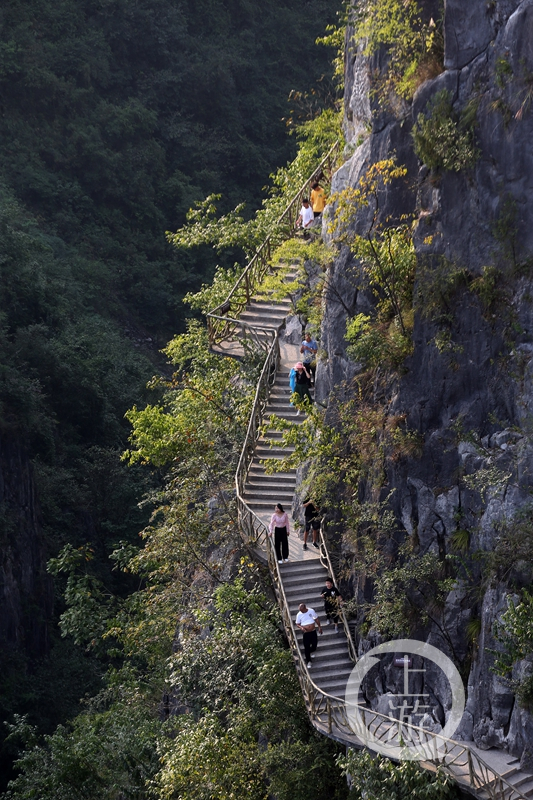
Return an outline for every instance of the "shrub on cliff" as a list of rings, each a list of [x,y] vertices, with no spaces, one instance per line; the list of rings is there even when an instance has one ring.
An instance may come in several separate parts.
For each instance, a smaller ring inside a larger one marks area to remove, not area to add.
[[[419,114],[412,133],[416,155],[425,165],[432,169],[440,169],[458,172],[473,166],[479,157],[479,151],[475,145],[472,125],[475,112],[473,108],[459,115],[454,111],[450,93],[445,89],[436,93],[427,105],[426,114]]]

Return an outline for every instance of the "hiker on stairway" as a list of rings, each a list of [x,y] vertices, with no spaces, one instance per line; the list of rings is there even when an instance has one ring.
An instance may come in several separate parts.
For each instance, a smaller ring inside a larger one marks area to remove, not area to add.
[[[314,214],[308,198],[303,198],[302,202],[302,206],[298,217],[296,223],[296,227],[301,227],[305,229],[309,227],[313,223],[314,219]]]
[[[271,518],[269,530],[270,536],[274,535],[274,543],[276,555],[278,563],[288,562],[289,551],[288,538],[290,531],[290,527],[288,515],[284,510],[282,504],[276,504],[274,513]]]
[[[300,401],[304,401],[306,397],[309,403],[313,402],[310,394],[311,378],[310,374],[304,366],[303,362],[297,362],[294,367],[296,371],[295,382],[295,391],[299,396]],[[300,415],[300,410],[298,410],[296,415]]]
[[[305,523],[304,536],[303,550],[308,550],[307,542],[309,533],[312,529],[312,543],[315,548],[319,549],[318,536],[320,528],[320,522],[319,515],[320,511],[313,503],[309,496],[303,503]]]
[[[326,203],[326,197],[324,189],[320,185],[316,180],[312,185],[312,189],[310,197],[312,209],[313,209],[314,218],[318,217],[323,211],[325,207]]]
[[[289,382],[291,394],[295,393],[296,381],[296,375],[297,373],[295,367],[292,367],[289,373]],[[290,405],[292,406],[293,404],[291,401]]]
[[[320,621],[314,609],[308,607],[303,603],[299,605],[299,611],[296,617],[296,626],[303,631],[303,641],[305,656],[308,668],[311,668],[313,656],[312,654],[316,650],[318,641],[316,626],[321,636],[323,632]]]
[[[300,351],[302,355],[302,362],[306,370],[310,373],[312,384],[314,386],[316,370],[316,358],[318,347],[316,340],[314,340],[309,332],[307,332],[301,344]]]
[[[338,589],[336,588],[332,579],[327,577],[325,587],[320,594],[324,601],[324,609],[326,616],[326,624],[329,625],[332,621],[335,626],[335,632],[338,633],[338,626],[341,622],[340,613],[340,606],[342,603],[342,598]]]

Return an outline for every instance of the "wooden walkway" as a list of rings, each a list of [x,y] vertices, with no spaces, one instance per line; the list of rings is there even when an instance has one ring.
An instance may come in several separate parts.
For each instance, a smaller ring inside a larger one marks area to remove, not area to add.
[[[480,751],[473,743],[455,742],[372,711],[363,696],[353,697],[345,695],[348,679],[354,666],[354,648],[346,622],[336,634],[333,625],[326,626],[320,594],[331,568],[325,540],[321,531],[321,547],[303,550],[303,530],[293,529],[289,538],[289,561],[280,565],[277,561],[266,530],[276,503],[281,502],[290,515],[296,484],[296,469],[267,475],[263,461],[269,458],[284,458],[291,450],[283,446],[281,433],[269,429],[264,436],[258,435],[244,446],[254,449],[248,461],[241,459],[240,470],[245,469],[245,477],[237,480],[237,497],[242,528],[260,559],[268,562],[311,722],[322,733],[348,746],[360,749],[365,747],[364,736],[369,729],[380,741],[402,745],[410,736],[429,756],[422,764],[433,771],[439,763],[470,793],[483,800],[533,800],[533,775],[521,771],[517,760],[499,750]],[[259,431],[259,417],[266,421],[272,414],[298,424],[305,418],[290,405],[289,370],[300,357],[298,346],[285,343],[279,335],[289,308],[288,302],[279,303],[254,300],[244,310],[241,325],[234,325],[234,338],[216,345],[217,352],[242,358],[247,346],[244,340],[251,328],[259,331],[256,342],[265,349],[269,336],[279,348],[277,359],[269,362],[273,377],[262,376],[268,383],[266,392],[258,389],[255,425],[250,424],[249,432]],[[306,666],[302,650],[301,633],[293,623],[301,602],[315,609],[321,618],[324,630],[310,668]],[[356,735],[346,707],[357,703],[363,720],[362,736]]]

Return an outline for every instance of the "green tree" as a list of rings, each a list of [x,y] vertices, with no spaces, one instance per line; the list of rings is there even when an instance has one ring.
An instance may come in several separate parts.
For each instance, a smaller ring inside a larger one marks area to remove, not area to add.
[[[414,800],[450,800],[460,797],[453,780],[440,768],[434,773],[425,770],[415,762],[407,760],[396,764],[380,756],[376,757],[366,752],[362,753],[350,750],[346,756],[337,759],[345,773],[351,777],[353,787],[349,797],[355,800]]]

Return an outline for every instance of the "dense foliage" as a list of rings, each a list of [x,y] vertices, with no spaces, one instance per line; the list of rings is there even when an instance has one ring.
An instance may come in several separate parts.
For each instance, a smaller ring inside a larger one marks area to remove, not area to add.
[[[227,204],[245,201],[257,207],[262,186],[272,168],[285,162],[295,149],[287,137],[283,118],[289,115],[287,98],[292,88],[308,92],[328,70],[328,51],[314,47],[314,39],[334,17],[335,8],[323,0],[312,0],[301,15],[299,3],[273,0],[260,6],[247,0],[233,2],[144,0],[139,3],[122,0],[46,3],[11,0],[3,8],[0,70],[2,174],[20,200],[41,217],[48,235],[59,237],[55,247],[75,246],[105,298],[116,304],[127,304],[126,312],[160,334],[173,330],[179,300],[187,286],[206,274],[203,267],[175,254],[165,241],[164,232],[182,222],[189,206],[211,192],[223,192]]]
[[[193,254],[172,248],[164,234],[184,222],[187,209],[210,193],[221,193],[223,209],[246,200],[246,215],[258,205],[269,173],[295,154],[296,142],[287,137],[287,121],[315,113],[329,94],[329,52],[313,42],[335,18],[335,6],[325,0],[310,0],[303,15],[300,2],[274,0],[258,5],[244,0],[228,3],[221,0],[102,0],[59,0],[7,0],[0,15],[0,316],[0,381],[1,439],[30,464],[36,487],[35,522],[42,529],[56,584],[56,612],[67,611],[60,595],[65,589],[70,607],[62,626],[104,659],[102,663],[59,640],[43,609],[32,608],[32,626],[49,626],[54,648],[43,664],[28,664],[25,652],[2,654],[2,717],[26,711],[47,731],[78,710],[77,697],[94,689],[115,648],[95,643],[140,578],[123,569],[149,519],[149,503],[139,508],[138,501],[160,481],[162,466],[127,465],[120,457],[128,438],[127,408],[146,405],[145,383],[164,362],[158,351],[173,334],[186,328],[183,296],[201,285],[214,270],[216,256],[209,246]],[[2,535],[8,544],[17,533],[17,515],[8,508],[2,518]],[[92,597],[96,617],[87,614],[82,598]],[[286,100],[292,90],[298,90],[296,114]],[[166,388],[160,385],[151,399],[156,409]],[[232,263],[239,250],[220,259]]]
[[[382,757],[375,757],[369,753],[349,751],[346,757],[339,759],[340,764],[353,781],[353,793],[349,796],[355,800],[453,800],[460,796],[453,780],[440,768],[434,773],[424,769],[415,762],[407,760],[396,764]]]
[[[443,38],[442,33],[443,3],[439,2],[435,5],[439,15],[436,19],[432,17],[427,18],[427,8],[414,0],[363,0],[356,4],[354,13],[355,41],[364,41],[364,53],[370,57],[384,47],[386,54],[386,65],[382,75],[375,76],[375,93],[379,98],[379,102],[394,108],[396,104],[391,96],[395,95],[408,100],[412,99],[415,91],[424,81],[438,75],[443,70]]]
[[[162,800],[215,800],[229,800],[239,796],[261,800],[274,795],[281,800],[320,800],[327,795],[332,800],[347,798],[348,790],[334,759],[340,748],[310,728],[291,658],[280,637],[277,615],[268,605],[247,565],[243,565],[239,579],[216,590],[210,610],[189,607],[189,619],[180,621],[180,649],[156,673],[132,668],[109,674],[106,688],[72,724],[59,727],[55,733],[37,742],[34,731],[21,721],[12,727],[10,737],[24,737],[28,746],[17,766],[21,773],[5,796],[11,800],[56,800],[76,796],[91,800],[150,797]],[[160,680],[172,685],[181,714],[164,719],[170,707],[160,707]]]

